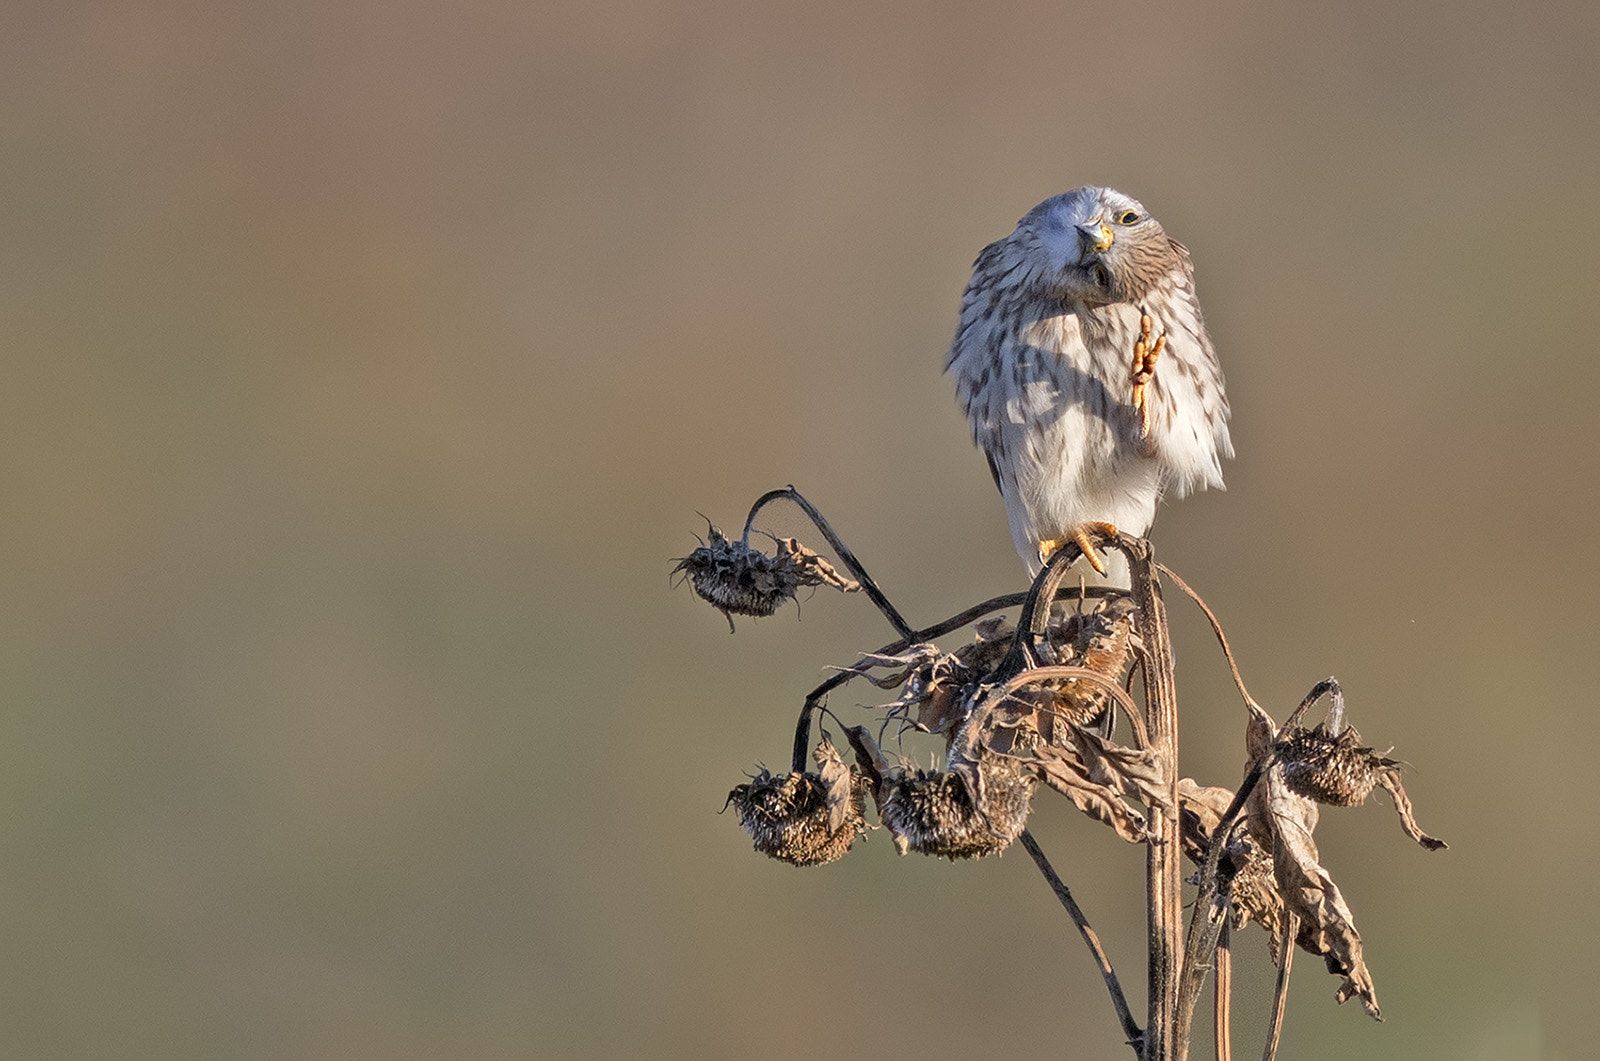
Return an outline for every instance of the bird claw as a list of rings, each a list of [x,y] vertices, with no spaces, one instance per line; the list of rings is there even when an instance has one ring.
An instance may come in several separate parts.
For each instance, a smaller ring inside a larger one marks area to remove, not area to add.
[[[1166,334],[1162,335],[1151,341],[1153,322],[1151,316],[1146,312],[1141,315],[1141,336],[1135,345],[1132,363],[1132,405],[1140,415],[1140,439],[1148,439],[1150,435],[1151,421],[1147,390],[1154,377],[1156,363],[1166,344]]]
[[[1115,525],[1102,521],[1088,521],[1069,528],[1066,537],[1057,539],[1043,539],[1038,544],[1038,551],[1041,563],[1045,563],[1069,541],[1076,543],[1084,557],[1099,574],[1106,575],[1106,569],[1093,544],[1093,536],[1115,541],[1120,535]]]

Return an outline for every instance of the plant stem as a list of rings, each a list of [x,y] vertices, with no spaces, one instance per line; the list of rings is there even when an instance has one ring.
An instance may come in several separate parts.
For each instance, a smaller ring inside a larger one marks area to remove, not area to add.
[[[1142,643],[1141,663],[1147,696],[1146,721],[1149,742],[1164,770],[1170,811],[1152,808],[1149,839],[1147,843],[1148,1013],[1143,1061],[1178,1061],[1187,1056],[1189,1028],[1179,1024],[1178,990],[1183,966],[1182,907],[1179,836],[1177,814],[1178,710],[1169,627],[1148,541],[1123,539],[1118,543],[1130,561],[1133,594],[1137,608],[1137,627]]]
[[[1118,979],[1097,935],[1076,902],[1067,886],[1056,873],[1030,832],[1024,828],[1020,839],[1075,924],[1089,949],[1106,983],[1112,1002],[1130,1045],[1134,1048],[1136,1056],[1142,1054],[1143,1034],[1132,1015]]]
[[[767,504],[775,500],[787,498],[801,508],[823,534],[838,557],[852,573],[866,594],[905,641],[910,642],[915,633],[906,621],[888,600],[848,547],[843,542],[820,512],[791,485],[783,489],[770,491],[762,496],[754,503],[745,523],[742,540],[746,545],[757,513]]]
[[[1283,914],[1278,954],[1278,972],[1275,984],[1273,1003],[1267,1038],[1263,1053],[1263,1061],[1274,1061],[1280,1041],[1286,1007],[1287,993],[1295,947],[1295,938],[1298,932],[1298,918],[1286,907]]]
[[[1231,1061],[1231,996],[1232,992],[1231,927],[1225,918],[1215,959],[1215,988],[1214,1032],[1216,1061]]]
[[[1180,1028],[1192,1027],[1193,1013],[1218,942],[1227,927],[1228,905],[1219,898],[1218,878],[1221,856],[1250,795],[1271,763],[1270,755],[1252,765],[1227,809],[1220,818],[1209,839],[1206,858],[1200,870],[1198,887],[1188,932],[1178,999],[1177,1020]]]

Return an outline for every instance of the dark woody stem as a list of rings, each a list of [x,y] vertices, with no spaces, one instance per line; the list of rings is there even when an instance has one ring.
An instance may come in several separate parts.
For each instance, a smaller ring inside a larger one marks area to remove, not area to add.
[[[817,509],[791,485],[783,489],[770,491],[756,500],[746,520],[741,541],[746,545],[758,512],[767,504],[773,501],[787,498],[801,508],[826,538],[836,554],[860,584],[863,590],[879,609],[903,640],[911,643],[915,633],[874,582],[851,551],[842,541]]]
[[[1336,678],[1330,677],[1317,683],[1285,722],[1282,729],[1286,730],[1298,724],[1303,714],[1322,696],[1329,695],[1332,702],[1326,718],[1325,727],[1330,736],[1338,736],[1343,730],[1344,703],[1341,688]]]
[[[1280,932],[1280,942],[1277,954],[1278,968],[1267,1038],[1263,1050],[1263,1061],[1274,1061],[1280,1043],[1287,998],[1287,994],[1295,947],[1295,938],[1298,932],[1298,917],[1285,907]]]
[[[1220,901],[1218,877],[1221,856],[1251,794],[1273,761],[1274,755],[1270,751],[1250,768],[1228,808],[1220,818],[1210,837],[1206,858],[1199,875],[1197,894],[1193,906],[1186,942],[1184,967],[1179,986],[1177,1018],[1181,1026],[1188,1026],[1229,914],[1228,905]]]
[[[1139,659],[1144,683],[1149,747],[1163,771],[1162,783],[1171,813],[1152,808],[1146,852],[1146,887],[1148,934],[1148,1011],[1144,1061],[1180,1061],[1188,1055],[1190,1025],[1180,1018],[1178,1002],[1184,966],[1185,942],[1182,929],[1182,882],[1178,820],[1178,776],[1179,746],[1177,693],[1169,625],[1149,540],[1119,537],[1109,542],[1127,556],[1136,611],[1135,629],[1141,643]]]
[[[1030,832],[1024,828],[1019,838],[1080,932],[1106,983],[1114,1007],[1128,1041],[1137,1056],[1143,1056],[1143,1033],[1131,1013],[1119,981],[1098,937],[1067,886],[1055,871]]]
[[[1006,657],[995,670],[991,681],[996,684],[1006,681],[1037,665],[1032,643],[1047,629],[1051,608],[1069,567],[1082,553],[1076,542],[1069,540],[1053,554],[1035,579],[1025,600],[1011,647]]]

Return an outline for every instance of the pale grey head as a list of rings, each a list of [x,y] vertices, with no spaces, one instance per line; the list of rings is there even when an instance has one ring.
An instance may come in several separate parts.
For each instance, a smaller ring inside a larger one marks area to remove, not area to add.
[[[1046,199],[1023,217],[1011,239],[1025,248],[1035,260],[1031,276],[1042,286],[1041,294],[1089,307],[1142,300],[1178,263],[1178,254],[1162,227],[1137,199],[1106,187],[1089,186]]]

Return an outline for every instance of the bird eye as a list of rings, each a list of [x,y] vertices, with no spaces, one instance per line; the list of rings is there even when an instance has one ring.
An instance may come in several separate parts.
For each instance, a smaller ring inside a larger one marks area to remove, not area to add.
[[[1117,217],[1117,223],[1124,225],[1131,225],[1136,223],[1140,220],[1140,216],[1136,211],[1130,210],[1126,210]]]
[[[1097,286],[1103,289],[1109,289],[1110,285],[1110,278],[1107,269],[1102,265],[1097,264],[1092,267],[1091,273],[1092,279]]]

